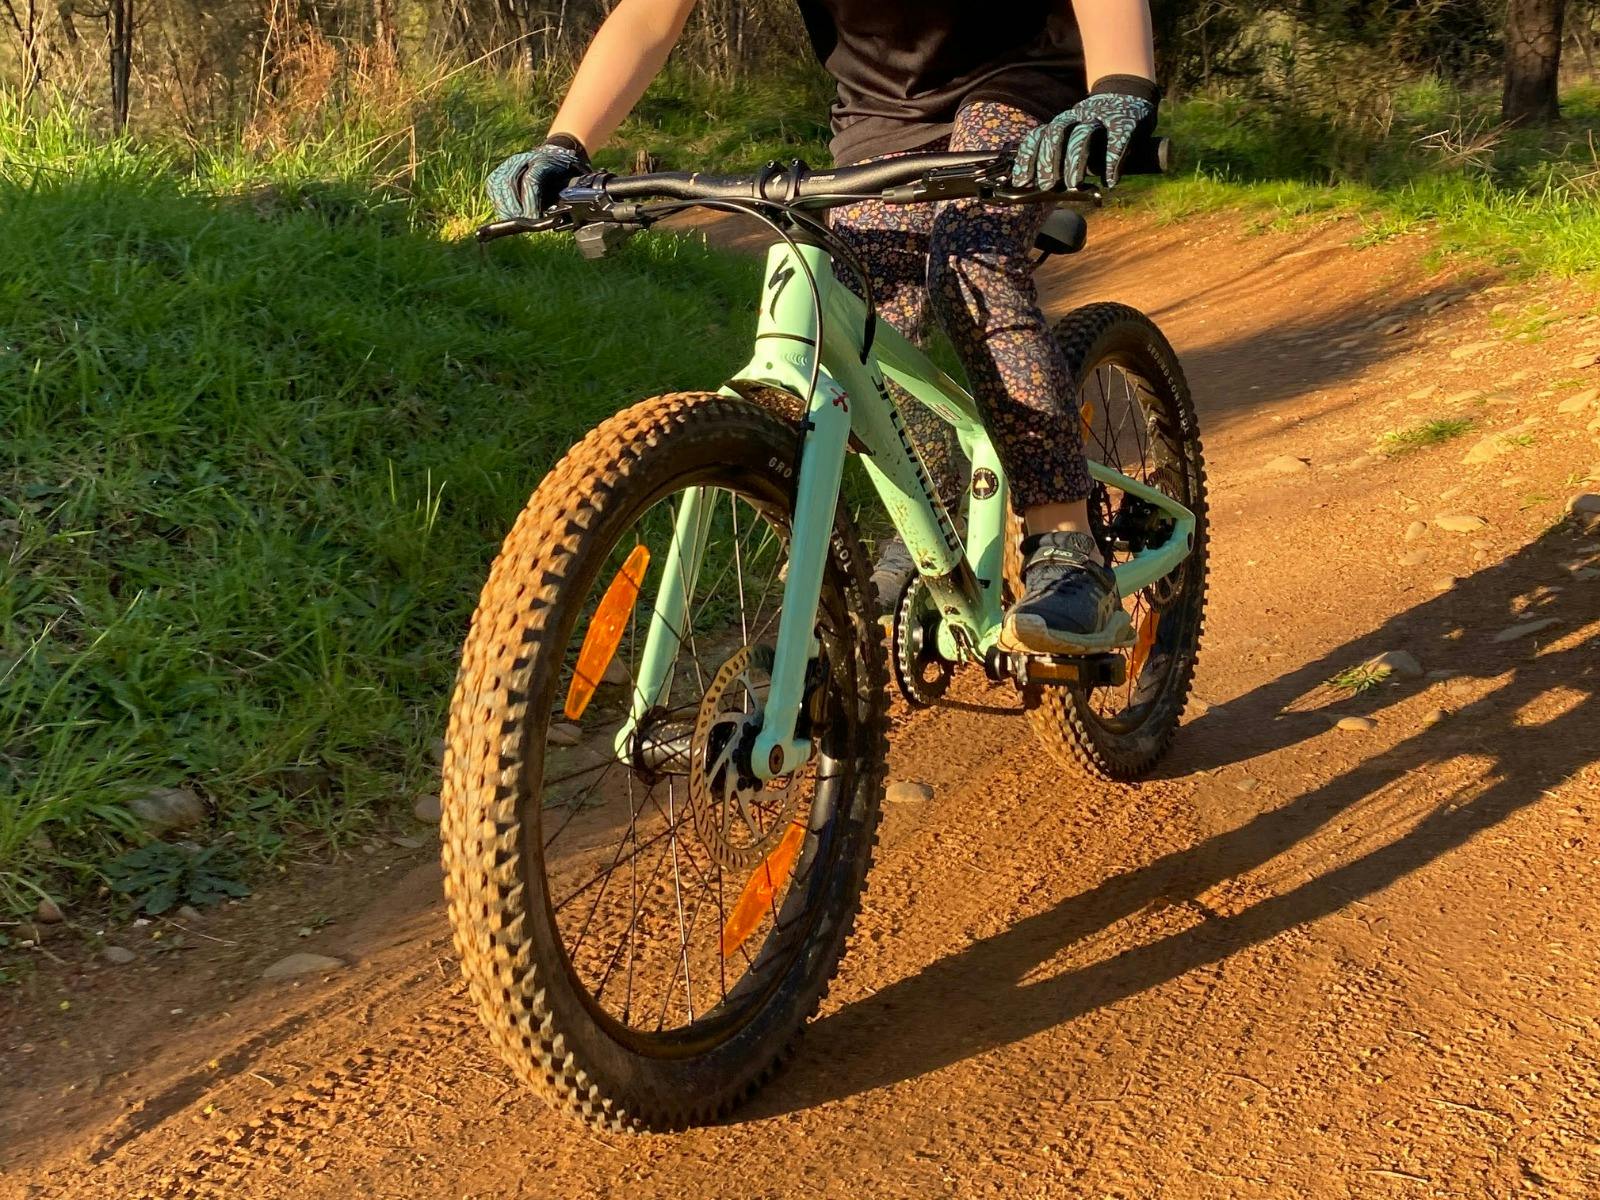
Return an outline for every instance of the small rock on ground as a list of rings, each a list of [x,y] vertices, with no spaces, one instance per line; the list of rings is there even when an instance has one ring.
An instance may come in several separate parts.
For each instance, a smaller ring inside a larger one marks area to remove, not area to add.
[[[1427,527],[1422,521],[1412,521],[1406,529],[1404,536],[1405,541],[1409,542],[1414,541],[1421,537],[1426,533]]]
[[[1591,515],[1600,514],[1600,494],[1590,493],[1579,493],[1570,499],[1566,507],[1566,513],[1574,515]]]
[[[1409,567],[1419,565],[1427,561],[1428,555],[1424,550],[1413,550],[1398,556],[1396,562],[1401,566]]]
[[[631,676],[626,664],[614,658],[602,675],[602,682],[607,685],[614,686],[621,686],[629,683]]]
[[[268,966],[262,974],[262,978],[267,980],[282,979],[343,968],[345,964],[342,960],[323,955],[308,953],[295,953],[287,956]]]
[[[207,817],[206,805],[191,788],[152,788],[129,803],[130,810],[147,831],[155,834],[192,829],[205,824]]]
[[[1590,388],[1568,397],[1558,404],[1557,411],[1563,414],[1572,414],[1581,412],[1600,398],[1600,388]]]
[[[439,796],[434,794],[424,794],[417,798],[413,806],[413,813],[417,820],[435,824],[440,822],[442,814],[441,801]]]
[[[1470,448],[1461,460],[1463,465],[1474,465],[1484,463],[1521,448],[1517,439],[1527,437],[1538,423],[1536,418],[1507,429],[1487,435]]]
[[[1338,720],[1335,727],[1341,730],[1355,732],[1367,732],[1376,729],[1378,723],[1371,718],[1362,716],[1345,716]]]
[[[125,965],[136,960],[137,956],[135,952],[124,947],[115,945],[108,945],[102,953],[106,961],[114,965]]]
[[[886,791],[885,798],[888,803],[926,803],[934,797],[933,789],[926,784],[912,781],[899,781],[889,785]]]
[[[1572,369],[1583,369],[1600,364],[1600,353],[1592,351],[1587,351],[1573,359],[1569,364]]]
[[[1444,592],[1450,590],[1460,581],[1460,577],[1453,576],[1439,578],[1434,580],[1431,585],[1432,589],[1436,592]]]
[[[1244,793],[1248,793],[1256,789],[1260,783],[1259,779],[1249,776],[1244,776],[1235,780],[1233,784],[1234,788],[1239,791]]]
[[[1438,724],[1447,719],[1449,715],[1448,711],[1442,708],[1434,708],[1423,714],[1421,721],[1424,726],[1430,726]]]
[[[1454,360],[1460,360],[1478,355],[1496,347],[1499,343],[1493,340],[1468,343],[1457,347],[1451,350],[1450,357]]]
[[[574,724],[566,723],[556,723],[551,725],[547,731],[547,742],[553,745],[566,747],[577,746],[582,739],[582,731],[580,727]]]
[[[1487,526],[1487,520],[1479,516],[1468,514],[1440,514],[1433,519],[1436,526],[1448,532],[1465,533],[1474,532]]]
[[[1420,677],[1423,673],[1423,668],[1415,656],[1404,650],[1391,650],[1375,656],[1367,661],[1366,666],[1372,669],[1385,671],[1390,674],[1410,678]]]
[[[1521,639],[1552,627],[1561,623],[1560,618],[1551,617],[1542,619],[1527,621],[1503,629],[1494,635],[1493,642],[1503,643]]]
[[[200,911],[191,905],[186,904],[181,906],[176,910],[175,917],[180,920],[192,921],[199,921],[202,917]]]
[[[64,919],[63,911],[55,901],[47,897],[42,897],[38,902],[35,912],[35,920],[42,924],[52,924],[61,923]]]
[[[1265,469],[1275,474],[1290,474],[1302,472],[1309,469],[1309,464],[1307,460],[1293,455],[1280,455],[1269,460],[1265,465]]]

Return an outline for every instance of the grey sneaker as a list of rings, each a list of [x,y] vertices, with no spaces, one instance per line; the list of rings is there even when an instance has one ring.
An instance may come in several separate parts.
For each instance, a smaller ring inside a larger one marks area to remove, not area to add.
[[[903,591],[916,573],[916,565],[898,534],[880,544],[878,558],[871,576],[871,580],[880,614],[892,614]]]
[[[1131,620],[1121,607],[1114,574],[1096,560],[1096,545],[1088,533],[1061,532],[1030,536],[1022,542],[1024,595],[1008,613],[1000,641],[1002,648],[1016,652],[1050,654],[1076,654],[1106,651],[1128,642],[1131,634]]]

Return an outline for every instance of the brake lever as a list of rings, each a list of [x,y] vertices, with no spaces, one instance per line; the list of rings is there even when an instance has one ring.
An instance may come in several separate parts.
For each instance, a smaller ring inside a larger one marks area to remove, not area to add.
[[[522,217],[507,218],[489,222],[477,228],[475,235],[480,245],[504,237],[525,233],[566,230],[572,227],[569,213],[563,210],[549,213],[538,218]]]

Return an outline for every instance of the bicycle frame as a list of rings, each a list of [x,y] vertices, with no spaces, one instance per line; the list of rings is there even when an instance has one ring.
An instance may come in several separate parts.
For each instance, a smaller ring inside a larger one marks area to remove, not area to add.
[[[768,254],[753,358],[722,391],[735,396],[759,387],[774,387],[808,401],[799,464],[774,460],[768,468],[787,478],[796,471],[794,517],[769,690],[751,765],[762,779],[788,774],[809,759],[812,745],[794,733],[809,663],[817,652],[815,626],[846,456],[854,440],[873,486],[928,586],[940,613],[939,650],[950,660],[981,660],[997,642],[1003,618],[1001,595],[1008,498],[1006,477],[971,396],[898,332],[879,320],[870,352],[862,353],[867,313],[862,301],[835,279],[829,253],[815,245],[779,243]],[[679,640],[674,627],[683,620],[705,548],[707,527],[704,489],[691,489],[679,503],[675,531],[639,668],[631,715],[615,738],[623,758],[637,720],[666,693]],[[886,377],[954,427],[973,468],[965,544],[936,493],[886,386]],[[1177,568],[1192,546],[1195,516],[1169,496],[1091,460],[1090,476],[1149,502],[1176,522],[1172,537],[1115,568],[1120,594],[1129,596]],[[822,329],[817,325],[817,293],[821,294]]]

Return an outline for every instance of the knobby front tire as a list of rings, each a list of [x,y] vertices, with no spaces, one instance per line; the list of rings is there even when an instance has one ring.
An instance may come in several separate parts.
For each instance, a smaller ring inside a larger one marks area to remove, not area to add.
[[[657,579],[646,579],[637,616],[614,660],[628,668],[628,685],[600,688],[577,724],[586,740],[571,749],[553,748],[551,727],[572,742],[569,705],[579,643],[620,561],[664,562],[674,497],[704,488],[714,526],[661,713],[661,729],[691,728],[720,662],[734,662],[742,644],[771,644],[787,554],[796,430],[779,406],[700,392],[648,399],[605,421],[567,454],[531,497],[492,567],[467,639],[451,709],[444,766],[442,840],[449,914],[469,991],[499,1053],[521,1080],[600,1127],[667,1130],[718,1120],[771,1076],[826,993],[851,933],[875,843],[886,751],[886,671],[862,545],[842,504],[837,513],[817,628],[827,662],[813,707],[818,755],[778,798],[775,783],[749,793],[752,837],[781,819],[802,846],[753,933],[726,950],[728,911],[751,873],[715,858],[694,821],[684,779],[616,759],[610,739],[625,713]],[[726,702],[754,704],[749,674]]]

